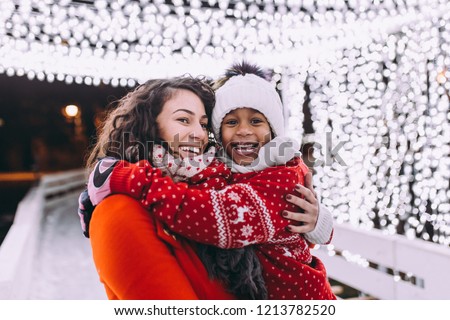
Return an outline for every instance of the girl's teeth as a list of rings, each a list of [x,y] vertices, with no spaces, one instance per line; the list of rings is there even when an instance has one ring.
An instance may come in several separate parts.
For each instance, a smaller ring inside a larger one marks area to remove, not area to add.
[[[248,156],[246,155],[251,155],[255,153],[255,148],[235,148],[234,151],[235,152],[238,154]]]
[[[253,145],[236,145],[235,149],[236,147],[236,149],[251,150],[255,149],[255,146]]]

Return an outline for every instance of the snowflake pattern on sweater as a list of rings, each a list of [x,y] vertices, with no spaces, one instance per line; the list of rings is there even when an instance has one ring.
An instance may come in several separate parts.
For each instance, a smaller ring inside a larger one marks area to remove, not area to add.
[[[280,215],[283,210],[298,211],[296,207],[285,200],[286,194],[293,192],[295,185],[299,183],[304,184],[304,177],[308,169],[301,159],[297,158],[282,166],[271,167],[255,173],[233,174],[230,185],[229,170],[220,162],[215,160],[205,169],[191,178],[197,187],[190,187],[185,183],[176,183],[151,166],[146,160],[136,164],[120,163],[114,168],[111,178],[111,192],[116,193],[124,193],[138,199],[173,231],[195,241],[213,245],[223,248],[238,248],[253,244],[261,262],[270,299],[335,299],[328,282],[325,269],[320,261],[311,255],[308,244],[302,235],[289,232],[285,229],[290,223]]]

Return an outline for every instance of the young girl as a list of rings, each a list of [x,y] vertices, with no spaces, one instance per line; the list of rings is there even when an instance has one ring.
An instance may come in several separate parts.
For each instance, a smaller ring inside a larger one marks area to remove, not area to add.
[[[270,83],[257,75],[249,73],[246,65],[238,67],[223,81],[219,82],[220,87],[216,90],[216,105],[213,111],[213,127],[217,136],[222,140],[222,156],[224,161],[231,166],[233,172],[232,183],[221,190],[193,190],[183,183],[176,183],[145,161],[132,165],[122,161],[114,163],[115,167],[106,179],[107,183],[102,187],[109,193],[126,193],[138,199],[173,231],[198,242],[215,245],[221,248],[239,248],[252,245],[262,265],[263,275],[270,299],[334,299],[321,261],[311,255],[305,238],[315,243],[327,243],[331,238],[332,223],[330,215],[321,213],[314,230],[304,236],[287,231],[288,219],[297,208],[286,200],[286,194],[301,187],[308,169],[296,155],[298,148],[293,141],[283,136],[282,106],[278,95]],[[88,193],[95,204],[106,195],[90,184]],[[212,171],[198,174],[199,179],[206,178],[218,182],[222,179]],[[194,162],[186,164],[185,170],[201,171]],[[90,181],[96,176],[92,173]]]

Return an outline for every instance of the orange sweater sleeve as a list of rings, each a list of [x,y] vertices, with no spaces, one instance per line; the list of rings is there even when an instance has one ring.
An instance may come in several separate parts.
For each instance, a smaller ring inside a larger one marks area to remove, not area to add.
[[[190,299],[199,299],[186,274],[181,267],[169,246],[158,237],[156,226],[152,216],[134,200],[124,195],[116,195],[107,198],[96,207],[91,222],[91,243],[94,261],[101,280],[104,284],[108,297],[114,299],[138,300],[143,299],[169,299],[173,300]]]

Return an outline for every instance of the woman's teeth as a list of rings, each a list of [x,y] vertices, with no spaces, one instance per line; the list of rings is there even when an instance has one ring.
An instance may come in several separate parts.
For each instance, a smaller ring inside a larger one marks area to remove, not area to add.
[[[180,147],[179,150],[182,151],[190,153],[199,154],[200,152],[200,148],[194,147]]]

